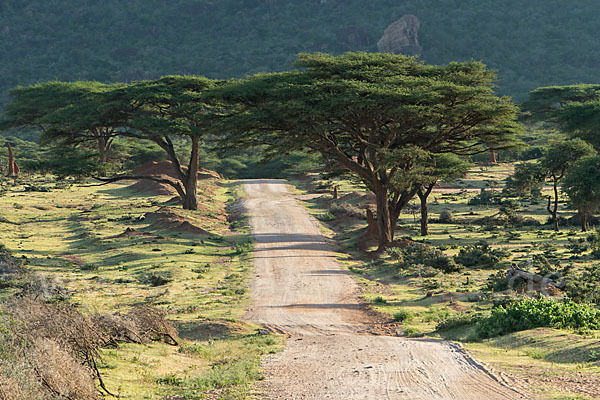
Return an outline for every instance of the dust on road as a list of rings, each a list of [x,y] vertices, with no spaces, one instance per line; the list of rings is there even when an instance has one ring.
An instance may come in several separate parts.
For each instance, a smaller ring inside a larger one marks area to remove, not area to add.
[[[520,399],[527,398],[468,356],[457,344],[434,340],[416,340],[387,336],[374,336],[367,333],[370,327],[369,317],[362,311],[358,298],[358,288],[348,272],[338,265],[335,254],[322,234],[317,223],[289,192],[285,180],[254,180],[243,182],[248,197],[245,202],[256,243],[255,254],[256,277],[252,288],[253,302],[246,319],[290,335],[285,352],[265,358],[263,368],[266,379],[258,384],[259,399],[377,399],[452,399],[471,400]]]

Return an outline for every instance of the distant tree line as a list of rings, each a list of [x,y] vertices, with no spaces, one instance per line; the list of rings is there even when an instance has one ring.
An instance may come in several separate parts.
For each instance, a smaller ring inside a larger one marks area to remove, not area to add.
[[[0,4],[0,52],[3,61],[0,66],[0,107],[6,103],[8,88],[54,79],[66,81],[91,80],[106,82],[128,82],[152,79],[171,74],[197,74],[216,79],[239,77],[249,73],[282,71],[290,68],[297,53],[322,51],[338,55],[347,51],[377,51],[376,43],[388,25],[407,14],[414,14],[422,22],[419,37],[423,50],[422,57],[427,63],[442,64],[455,60],[480,60],[499,72],[499,92],[522,100],[530,90],[543,85],[593,81],[597,78],[597,66],[600,62],[599,26],[591,16],[600,14],[600,3],[595,0],[580,0],[566,7],[564,1],[548,0],[514,0],[492,1],[470,0],[369,0],[276,0],[183,0],[172,2],[157,0],[134,1],[118,0],[72,2],[57,0],[3,0]]]

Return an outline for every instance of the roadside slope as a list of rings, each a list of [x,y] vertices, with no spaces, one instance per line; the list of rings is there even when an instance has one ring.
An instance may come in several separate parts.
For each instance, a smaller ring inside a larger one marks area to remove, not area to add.
[[[369,318],[361,309],[357,297],[358,289],[350,275],[337,264],[335,254],[329,247],[315,222],[290,194],[284,181],[274,180],[243,181],[248,197],[245,203],[251,218],[251,226],[256,241],[255,254],[256,277],[252,288],[253,302],[247,316],[250,321],[264,325],[275,331],[287,333],[290,337],[286,350],[281,354],[270,356],[263,363],[266,379],[257,386],[261,399],[480,399],[517,399],[526,397],[513,389],[472,359],[457,345],[447,342],[428,340],[408,340],[404,338],[368,335]]]

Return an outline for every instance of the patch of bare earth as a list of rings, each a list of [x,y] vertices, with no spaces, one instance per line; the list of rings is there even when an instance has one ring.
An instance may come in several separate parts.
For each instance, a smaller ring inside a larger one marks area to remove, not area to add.
[[[339,266],[336,257],[316,222],[296,201],[289,192],[285,181],[271,180],[244,181],[248,197],[245,204],[251,218],[251,226],[256,243],[255,254],[256,277],[252,286],[253,302],[246,318],[276,332],[286,333],[290,338],[284,352],[264,358],[263,366],[266,379],[256,386],[256,397],[262,399],[464,399],[517,399],[530,398],[521,390],[514,389],[509,381],[487,369],[473,359],[456,343],[433,340],[411,340],[401,337],[374,335],[396,330],[373,329],[378,326],[385,327],[373,314],[368,313],[358,299],[359,291],[349,272]]]

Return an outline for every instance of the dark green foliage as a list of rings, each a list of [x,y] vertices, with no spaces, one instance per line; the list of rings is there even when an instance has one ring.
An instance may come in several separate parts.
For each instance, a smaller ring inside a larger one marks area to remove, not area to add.
[[[414,314],[411,312],[407,310],[399,310],[393,314],[393,317],[394,321],[399,322],[408,322],[414,318]]]
[[[259,149],[234,149],[230,148],[220,157],[213,152],[209,152],[203,157],[201,157],[201,166],[218,172],[224,177],[230,179],[250,179],[273,178],[290,178],[304,173],[308,171],[322,167],[322,161],[320,155],[316,154],[310,154],[300,151],[295,151],[288,154],[280,155],[269,160],[265,161],[263,152]]]
[[[505,191],[510,194],[534,196],[540,194],[540,188],[545,180],[545,172],[542,168],[539,163],[530,163],[523,163],[515,165],[515,171],[513,175],[508,177],[506,181]]]
[[[162,286],[173,281],[172,272],[168,271],[159,271],[161,272],[144,273],[140,274],[138,278],[141,283],[149,285],[155,287]]]
[[[592,302],[598,304],[600,303],[600,264],[596,264],[594,265],[586,266],[581,274],[571,274],[567,275],[565,292],[567,293],[569,297],[578,302]]]
[[[493,203],[496,196],[495,195],[492,191],[481,188],[480,193],[475,196],[468,201],[468,205],[483,205],[487,206]]]
[[[563,190],[569,197],[569,202],[571,206],[577,209],[580,215],[581,219],[582,230],[587,230],[589,218],[599,209],[600,199],[600,156],[590,156],[582,159],[578,162],[568,171],[563,183]]]
[[[480,314],[471,312],[465,312],[445,319],[439,322],[436,326],[436,331],[445,331],[462,327],[474,324],[480,321],[482,317]]]
[[[600,311],[587,304],[579,304],[569,299],[562,301],[557,301],[543,297],[538,298],[526,298],[518,301],[512,302],[507,305],[493,308],[490,316],[478,322],[476,326],[476,332],[479,338],[487,338],[539,327],[567,328],[576,329],[580,328],[587,329],[600,329]]]
[[[60,146],[55,146],[45,149],[39,152],[37,160],[30,160],[22,163],[27,170],[42,173],[52,173],[56,175],[60,178],[70,177],[68,176],[79,178],[94,175],[99,175],[106,171],[107,166],[99,162],[98,153],[89,150],[77,148],[68,148]]]
[[[453,215],[451,211],[447,210],[444,210],[440,212],[438,221],[441,223],[448,224],[453,222]]]
[[[405,269],[414,268],[419,266],[428,267],[443,271],[445,273],[456,272],[461,270],[462,266],[456,264],[452,258],[444,254],[443,252],[436,248],[417,243],[414,243],[401,250],[396,256],[399,269]]]
[[[578,239],[568,238],[568,243],[566,247],[570,252],[576,254],[580,254],[588,250],[588,247],[585,242],[585,239],[583,238]]]
[[[454,257],[455,262],[466,267],[489,268],[495,267],[499,262],[510,255],[510,252],[499,248],[495,249],[485,242],[478,243],[479,244],[460,249],[459,254]]]
[[[600,84],[577,84],[576,85],[541,87],[529,93],[529,100],[524,103],[525,109],[530,112],[534,120],[551,121],[562,131],[568,133],[573,137],[582,139],[592,145],[597,149],[600,149],[600,143],[597,133],[597,128],[600,123]]]
[[[442,66],[427,65],[411,57],[388,54],[371,54],[357,52],[335,57],[325,54],[299,54],[296,63],[300,70],[276,74],[258,74],[210,91],[206,100],[224,104],[232,110],[219,119],[221,131],[228,135],[223,142],[240,147],[267,146],[267,154],[277,155],[291,151],[308,149],[321,155],[338,169],[353,175],[376,195],[380,248],[393,240],[394,230],[399,214],[417,192],[431,160],[457,165],[455,161],[441,155],[467,155],[479,152],[492,142],[503,148],[513,147],[517,142],[515,134],[522,128],[515,120],[517,109],[507,98],[498,98],[492,90],[495,74],[479,62],[452,63]]]
[[[509,289],[513,289],[518,286],[520,286],[525,282],[519,278],[513,279],[508,277],[508,274],[506,270],[501,270],[494,273],[490,274],[488,278],[486,283],[487,289],[493,292],[500,292],[505,291]]]
[[[592,256],[596,258],[596,259],[600,258],[600,231],[597,230],[592,233],[588,235],[586,239],[589,243],[589,247],[591,248],[592,252]]]
[[[477,0],[454,2],[438,0],[424,1],[358,0],[301,1],[221,0],[217,1],[189,0],[170,2],[151,0],[140,2],[120,0],[73,2],[53,0],[5,0],[0,3],[0,52],[3,56],[1,92],[5,93],[8,88],[51,79],[70,80],[129,81],[154,78],[167,74],[200,74],[216,78],[233,77],[263,71],[279,71],[288,68],[299,51],[324,51],[336,53],[352,50],[376,51],[376,43],[387,26],[406,14],[415,14],[421,21],[419,39],[426,62],[440,64],[455,60],[481,59],[500,72],[500,92],[522,98],[527,91],[543,85],[596,80],[599,49],[597,39],[598,29],[592,16],[598,15],[599,6],[596,0],[582,0],[566,8],[562,2],[505,0],[501,2],[484,2]],[[344,32],[356,32],[364,39],[357,42],[345,40]]]

